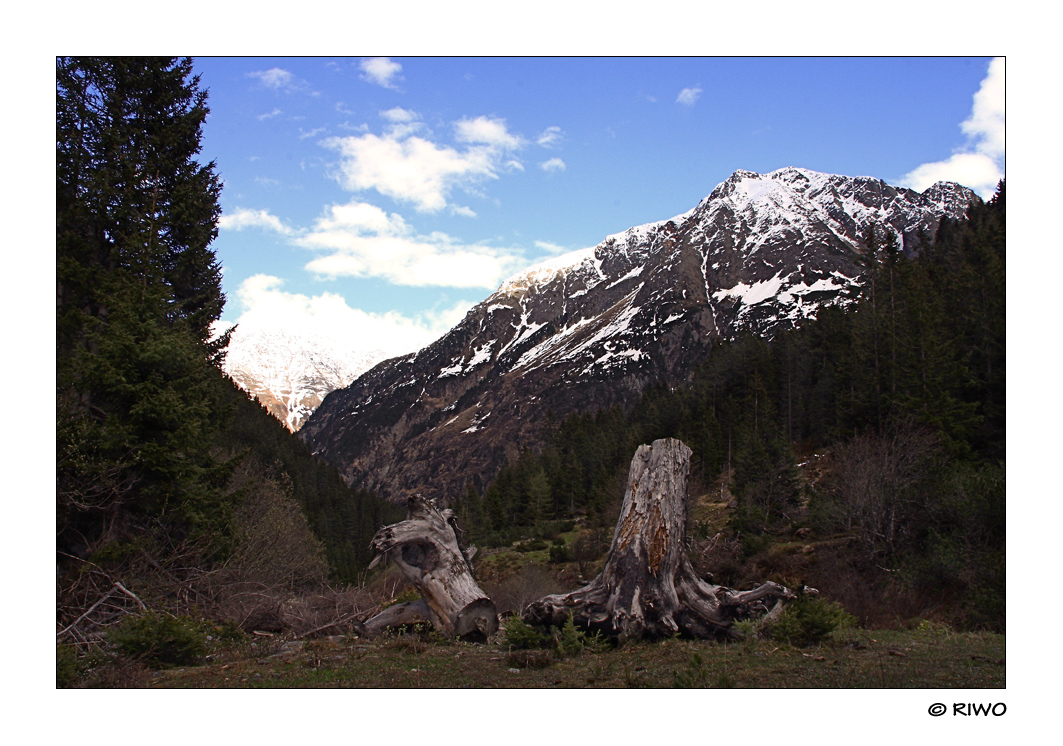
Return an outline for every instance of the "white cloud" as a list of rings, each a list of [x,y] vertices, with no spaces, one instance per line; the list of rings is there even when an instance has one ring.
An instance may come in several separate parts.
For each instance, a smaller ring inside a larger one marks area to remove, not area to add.
[[[380,117],[390,123],[386,130],[386,136],[390,139],[400,140],[422,130],[425,126],[418,113],[398,107],[380,112]]]
[[[700,97],[702,90],[700,87],[683,88],[677,96],[676,102],[686,106],[692,106]]]
[[[327,252],[305,265],[308,272],[327,277],[379,277],[398,285],[495,288],[524,263],[517,250],[476,245],[465,245],[442,233],[419,235],[396,213],[389,214],[374,205],[353,201],[344,205],[332,205],[307,233],[295,239],[295,243],[306,248]]]
[[[326,215],[316,220],[314,231],[327,231],[339,229],[354,231],[358,233],[384,233],[396,235],[407,233],[411,231],[400,214],[393,213],[389,216],[383,209],[371,204],[359,202],[351,202],[341,205],[331,205]]]
[[[282,113],[281,109],[275,108],[271,112],[262,114],[257,117],[260,121],[272,118]]]
[[[506,125],[505,120],[481,116],[471,120],[463,119],[454,124],[456,139],[460,142],[466,143],[481,144],[504,150],[516,150],[523,146],[523,142],[520,137],[509,132]]]
[[[363,72],[362,79],[389,89],[397,89],[396,82],[403,79],[401,75],[402,65],[384,57],[363,59],[360,63],[360,68]]]
[[[258,80],[263,87],[287,93],[308,90],[308,84],[288,71],[280,68],[272,68],[268,70],[248,72],[246,76]]]
[[[923,164],[904,176],[900,184],[921,192],[939,181],[951,181],[967,186],[984,198],[988,198],[992,196],[1000,179],[1004,178],[1004,173],[993,158],[981,153],[956,153],[946,160]]]
[[[362,136],[336,137],[327,139],[323,144],[327,147],[339,151],[342,158],[337,175],[342,186],[351,191],[375,190],[398,201],[412,203],[419,212],[437,212],[446,207],[448,195],[455,187],[472,184],[485,178],[496,178],[495,165],[488,151],[477,149],[461,152],[449,147],[441,146],[420,137],[399,138],[388,135],[383,137],[368,133]]]
[[[538,145],[549,148],[558,146],[563,138],[564,133],[559,126],[549,126],[539,135],[536,141]]]
[[[259,80],[262,85],[269,88],[280,89],[291,85],[295,78],[293,74],[280,68],[273,68],[269,70],[249,72],[247,76]]]
[[[464,317],[473,303],[462,300],[446,308],[432,310],[410,317],[395,311],[372,313],[349,306],[342,296],[328,292],[313,296],[287,292],[282,289],[284,280],[260,273],[243,281],[236,293],[236,299],[243,310],[237,321],[245,330],[259,329],[282,330],[307,335],[326,337],[359,349],[380,349],[390,356],[408,353],[422,348],[444,334]]]
[[[282,221],[267,210],[256,210],[244,208],[239,208],[230,213],[222,215],[219,220],[219,227],[223,230],[242,230],[246,228],[259,228],[269,230],[284,235],[292,235],[295,231],[284,225]]]
[[[548,253],[554,255],[561,255],[569,252],[568,248],[549,242],[536,240],[534,243],[535,247]]]
[[[307,139],[312,138],[326,131],[327,127],[320,127],[307,131],[303,131],[300,127],[299,139]]]
[[[921,192],[938,181],[953,181],[969,187],[986,199],[992,196],[1000,179],[1005,177],[1005,58],[996,58],[990,63],[987,74],[973,98],[971,114],[960,126],[968,141],[945,160],[922,164],[898,180],[901,185]]]
[[[562,159],[554,157],[544,162],[540,163],[540,168],[545,171],[550,172],[564,171],[567,168],[565,163]]]
[[[391,109],[380,112],[381,117],[389,121],[397,123],[406,123],[418,120],[421,116],[415,112],[398,107],[394,107]]]
[[[415,113],[397,107],[381,114],[393,125],[381,136],[369,133],[360,136],[334,137],[324,141],[323,146],[339,151],[341,159],[336,176],[344,187],[352,191],[375,190],[398,201],[412,204],[418,211],[434,213],[447,207],[449,195],[457,188],[470,193],[481,181],[498,178],[499,170],[524,168],[510,153],[523,145],[523,139],[508,131],[504,120],[485,117],[462,120],[454,124],[455,138],[464,146],[461,150],[411,134],[421,125]]]
[[[971,116],[961,124],[961,128],[967,136],[973,140],[977,151],[995,159],[1003,159],[1005,155],[1005,58],[996,58],[990,64],[987,76],[982,82],[979,91],[975,94]]]

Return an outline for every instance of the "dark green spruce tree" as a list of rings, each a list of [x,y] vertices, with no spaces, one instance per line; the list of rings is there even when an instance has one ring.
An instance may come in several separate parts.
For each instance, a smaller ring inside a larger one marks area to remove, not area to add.
[[[211,323],[219,318],[224,300],[220,284],[220,268],[210,244],[218,231],[220,181],[213,164],[199,162],[201,129],[209,108],[190,60],[166,58],[58,58],[57,63],[57,201],[56,206],[57,302],[57,551],[82,556],[134,530],[157,532],[171,544],[192,537],[224,537],[227,505],[221,494],[227,471],[210,453],[213,436],[225,421],[223,378],[215,365],[226,340],[210,343]]]

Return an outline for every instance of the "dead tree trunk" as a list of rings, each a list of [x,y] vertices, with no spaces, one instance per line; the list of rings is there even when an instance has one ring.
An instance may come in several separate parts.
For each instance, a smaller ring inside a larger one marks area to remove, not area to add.
[[[377,555],[370,567],[386,556],[396,564],[422,595],[422,600],[391,607],[365,622],[365,629],[371,634],[385,628],[422,620],[430,621],[437,630],[447,637],[460,637],[470,639],[484,639],[497,631],[498,621],[495,606],[473,579],[468,559],[459,546],[453,511],[440,509],[416,493],[408,499],[408,516],[406,520],[380,529],[370,544]]]
[[[677,633],[698,638],[729,635],[733,620],[762,617],[794,594],[779,584],[768,582],[755,589],[741,592],[707,583],[698,578],[684,550],[688,475],[692,450],[676,439],[665,439],[639,447],[632,461],[623,505],[604,569],[590,584],[569,593],[548,596],[530,604],[523,617],[530,624],[561,626],[571,614],[575,625],[621,639],[664,637]]]

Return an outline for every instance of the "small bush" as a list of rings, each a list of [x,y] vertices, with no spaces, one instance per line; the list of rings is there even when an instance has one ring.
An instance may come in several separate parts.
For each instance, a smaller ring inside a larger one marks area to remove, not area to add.
[[[925,619],[920,621],[914,630],[918,635],[928,637],[950,637],[953,633],[952,628],[947,624]]]
[[[195,663],[206,651],[206,635],[200,623],[191,617],[149,613],[129,617],[108,634],[110,641],[124,654],[154,668],[159,668],[169,665],[187,665]]]
[[[757,622],[748,619],[735,621],[732,625],[732,631],[741,643],[742,649],[747,654],[754,652],[757,646],[757,642],[760,635],[760,630]]]
[[[63,644],[57,644],[56,663],[56,684],[57,688],[71,687],[76,683],[81,672],[81,667],[75,646]]]
[[[562,658],[577,656],[584,652],[601,652],[609,647],[608,642],[601,637],[600,633],[589,634],[575,625],[573,618],[570,615],[565,624],[560,628],[553,626],[546,630],[527,624],[519,617],[513,617],[506,623],[506,642],[512,649],[523,650],[539,648],[547,649],[552,648],[557,657]]]
[[[217,640],[222,642],[235,643],[241,643],[247,641],[248,636],[244,630],[242,630],[238,624],[232,621],[222,621],[214,625],[211,629],[211,636]]]
[[[570,615],[561,629],[557,631],[555,637],[556,647],[559,657],[571,657],[579,655],[583,650],[585,646],[586,636],[584,632],[575,626],[572,615]]]
[[[550,564],[561,564],[571,561],[571,553],[562,539],[560,544],[556,541],[550,546],[549,553],[549,560]]]
[[[830,637],[837,628],[853,625],[855,620],[841,605],[815,596],[805,595],[799,597],[784,609],[779,618],[769,626],[768,633],[771,638],[779,642],[786,642],[796,646],[804,646],[816,644]]]
[[[766,549],[771,543],[771,536],[766,534],[760,533],[755,534],[743,532],[740,539],[741,555],[743,559],[748,559]]]
[[[575,625],[571,614],[561,629],[551,627],[558,657],[571,657],[579,655],[583,652],[601,652],[609,645],[601,636],[599,632],[589,634]]]
[[[505,636],[506,644],[515,649],[529,649],[545,647],[552,641],[551,636],[536,627],[527,624],[519,616],[515,616],[506,621]]]

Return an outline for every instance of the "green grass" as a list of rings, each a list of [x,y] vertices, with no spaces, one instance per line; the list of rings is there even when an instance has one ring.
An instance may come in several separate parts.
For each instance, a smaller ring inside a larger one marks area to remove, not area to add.
[[[629,644],[620,648],[559,658],[542,653],[533,662],[508,648],[501,635],[487,645],[446,641],[433,634],[404,634],[373,640],[339,638],[309,642],[283,653],[279,639],[257,644],[255,651],[247,644],[224,649],[212,663],[156,672],[146,685],[153,688],[404,688],[616,688],[639,687],[666,688],[677,686],[755,688],[1001,688],[1005,686],[1005,636],[987,633],[954,633],[935,628],[904,631],[846,630],[835,639],[815,647],[800,648],[774,642],[720,643],[677,639]]]
[[[617,649],[587,645],[563,657],[558,642],[515,649],[504,628],[485,645],[446,640],[434,632],[415,631],[368,640],[352,637],[337,637],[300,643],[278,637],[215,634],[208,653],[198,664],[150,671],[144,662],[109,652],[78,659],[61,645],[57,649],[57,683],[61,686],[112,686],[166,688],[579,688],[676,687],[741,688],[1003,688],[1005,684],[1005,635],[982,632],[955,632],[940,620],[919,622],[921,614],[887,625],[908,628],[883,630],[844,626],[817,642],[817,634],[797,634],[783,623],[771,639],[749,639],[733,643],[676,639],[631,643]],[[788,574],[812,572],[820,552],[827,554],[837,539],[801,539],[769,537],[763,551],[743,561],[723,555],[714,560],[713,573],[730,560],[736,583],[742,574],[793,584]],[[548,565],[549,549],[521,553],[512,547],[485,549],[477,559],[477,578],[497,585],[521,575],[523,568],[534,564],[553,574],[564,573],[573,588],[578,564]],[[731,509],[704,496],[694,504],[694,517],[710,535],[727,530]],[[813,618],[789,626],[804,632],[817,630]],[[598,572],[603,558],[587,563],[591,578]],[[571,547],[580,535],[577,530],[562,535]],[[803,549],[813,543],[818,551],[809,556]],[[794,644],[803,641],[816,643],[805,648]]]

